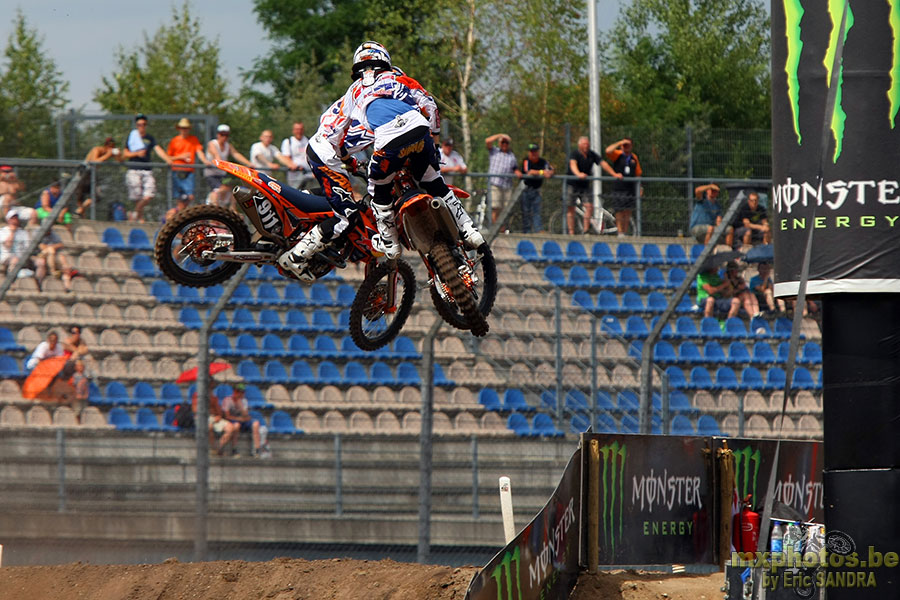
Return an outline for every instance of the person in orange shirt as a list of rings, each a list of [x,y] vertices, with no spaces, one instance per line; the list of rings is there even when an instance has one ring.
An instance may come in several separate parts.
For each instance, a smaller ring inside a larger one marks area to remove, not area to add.
[[[175,209],[166,214],[167,220],[173,214],[189,205],[194,200],[194,168],[182,166],[200,162],[206,165],[211,165],[205,155],[202,145],[197,137],[191,134],[191,124],[187,118],[181,118],[176,125],[179,134],[170,141],[167,148],[167,154],[173,159],[172,176],[172,188],[176,203]]]

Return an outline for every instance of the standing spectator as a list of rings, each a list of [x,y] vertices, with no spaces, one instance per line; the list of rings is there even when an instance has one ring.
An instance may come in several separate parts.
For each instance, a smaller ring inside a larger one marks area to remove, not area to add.
[[[771,237],[766,208],[760,205],[758,193],[754,192],[749,192],[746,203],[741,206],[736,223],[738,227],[735,231],[735,238],[745,245],[754,245],[760,243],[767,244],[771,243]]]
[[[543,184],[544,179],[552,176],[554,172],[553,168],[544,158],[539,155],[539,146],[531,142],[528,146],[528,153],[522,165],[523,180],[525,187],[520,198],[522,213],[523,233],[539,233],[543,232],[541,217],[542,198],[540,189]]]
[[[491,216],[492,223],[496,221],[500,213],[511,200],[514,182],[513,178],[508,176],[514,174],[519,175],[516,158],[510,148],[511,137],[504,133],[497,133],[486,138],[485,142],[489,153],[489,173],[496,176],[489,178],[491,205],[492,205]],[[493,145],[499,140],[499,148]]]
[[[35,207],[38,220],[40,221],[47,217],[60,199],[61,195],[61,187],[59,181],[54,181],[46,188],[41,193],[38,202]],[[69,226],[73,217],[68,213],[68,208],[64,208],[57,217],[57,222]]]
[[[91,171],[85,172],[75,193],[78,208],[73,212],[80,217],[84,217],[86,209],[96,202],[101,200],[99,189],[95,189],[91,196]],[[116,146],[115,140],[111,137],[107,137],[102,145],[94,146],[88,153],[85,158],[85,162],[90,163],[93,171],[93,164],[104,162],[111,159],[122,161],[122,153]]]
[[[758,267],[758,274],[751,278],[749,286],[752,292],[756,295],[758,304],[767,306],[769,313],[776,313],[776,300],[774,297],[774,286],[771,274],[772,267],[770,263],[759,263]],[[778,309],[782,313],[786,311],[785,301],[778,297],[777,302]]]
[[[614,214],[619,237],[624,237],[627,233],[633,210],[636,206],[636,188],[639,184],[633,179],[642,176],[642,169],[638,157],[633,152],[633,143],[631,138],[624,138],[606,147],[606,156],[610,163],[617,181],[613,182],[609,208]]]
[[[225,397],[222,402],[222,410],[226,419],[235,427],[234,440],[236,443],[241,431],[251,431],[253,447],[253,457],[260,457],[269,452],[266,437],[267,430],[265,426],[261,426],[260,422],[250,416],[248,403],[245,394],[245,384],[239,382],[234,386],[232,395]],[[233,451],[233,455],[240,455],[236,447]]]
[[[166,216],[166,220],[179,211],[187,207],[194,199],[195,177],[193,168],[179,165],[189,165],[195,163],[195,158],[204,164],[209,164],[204,154],[202,145],[198,138],[192,134],[190,121],[186,118],[181,118],[176,126],[179,132],[169,143],[166,152],[172,160],[173,167],[171,173],[172,190],[176,200],[176,207]]]
[[[27,211],[33,213],[32,209],[24,207],[18,207],[10,210],[6,215],[6,225],[0,229],[0,266],[4,266],[8,269],[14,268],[20,261],[24,261],[24,268],[32,270],[39,283],[46,273],[46,263],[43,258],[24,256],[31,241],[31,236],[20,223],[20,213]]]
[[[756,317],[760,315],[759,306],[756,296],[752,292],[743,278],[736,263],[730,261],[726,267],[726,280],[730,283],[731,287],[730,295],[739,300],[748,316],[752,317]]]
[[[59,342],[59,337],[57,333],[51,330],[48,334],[46,340],[38,344],[38,345],[31,355],[26,361],[25,366],[26,370],[30,372],[42,361],[48,358],[64,356],[64,349]]]
[[[245,166],[253,167],[252,163],[242,154],[229,143],[230,127],[225,123],[218,125],[215,138],[211,139],[207,144],[206,157],[209,164],[214,165],[214,160],[232,161],[231,156]],[[224,184],[225,172],[213,166],[204,169],[204,177],[211,191],[207,200],[208,204],[227,207],[232,205],[231,189]]]
[[[218,399],[213,391],[209,389],[208,398],[208,425],[209,447],[210,453],[219,456],[224,456],[224,449],[238,433],[239,427],[233,424],[223,417],[221,407]],[[192,397],[192,408],[196,423],[197,405],[197,395],[195,391]],[[216,440],[217,433],[222,435],[217,445]]]
[[[593,198],[590,188],[590,182],[586,179],[592,175],[592,169],[594,165],[600,165],[602,170],[608,175],[615,176],[615,172],[611,166],[590,148],[589,137],[582,136],[578,139],[577,148],[570,154],[567,174],[579,178],[575,180],[568,180],[567,184],[571,193],[566,215],[566,221],[569,234],[575,234],[575,200],[580,199],[584,210],[583,233],[587,235],[590,231],[591,220],[593,215]]]
[[[71,282],[72,278],[76,273],[70,264],[68,256],[63,251],[63,243],[57,233],[51,227],[41,240],[39,244],[39,257],[45,261],[45,266],[48,273],[54,276],[61,276],[66,292],[71,292]]]
[[[0,167],[0,215],[4,215],[17,204],[17,197],[20,192],[24,191],[24,183],[18,179],[16,174],[11,166],[4,165]]]
[[[304,134],[304,126],[302,122],[295,122],[292,126],[292,135],[283,140],[281,146],[281,154],[289,158],[294,165],[286,176],[288,185],[297,189],[307,189],[310,183],[315,180],[311,173],[307,157],[308,138]]]
[[[273,133],[269,130],[264,130],[260,136],[260,141],[253,144],[250,150],[250,160],[254,168],[268,174],[268,169],[275,169],[279,167],[279,162],[289,169],[295,169],[296,167],[292,160],[281,153],[272,143],[274,138]]]
[[[719,187],[713,183],[697,187],[695,191],[695,195],[699,201],[695,203],[689,225],[691,234],[699,243],[708,244],[714,230],[722,221],[722,212],[717,200],[719,193]],[[726,238],[725,243],[731,248],[734,237],[734,228],[729,224],[726,228]]]
[[[704,316],[711,317],[717,312],[726,313],[729,318],[737,315],[740,309],[740,302],[738,298],[731,296],[731,283],[721,278],[716,267],[711,266],[697,273],[697,304],[703,311]]]
[[[141,113],[135,116],[135,128],[129,134],[123,154],[124,160],[135,163],[146,163],[146,166],[137,166],[129,167],[126,173],[126,185],[130,202],[134,202],[134,211],[129,214],[129,220],[144,222],[144,208],[154,199],[156,192],[156,185],[152,168],[148,165],[151,161],[151,151],[167,164],[171,164],[172,160],[161,147],[157,145],[155,138],[146,132],[148,120],[146,116]]]
[[[89,400],[90,386],[90,381],[85,371],[85,362],[77,358],[74,362],[74,372],[70,381],[75,391],[74,398],[71,406],[76,416],[79,420],[82,412]]]
[[[451,138],[447,138],[441,143],[440,162],[440,170],[443,178],[447,185],[453,185],[454,175],[461,175],[467,173],[467,166],[463,158],[458,152],[454,150],[454,140]]]

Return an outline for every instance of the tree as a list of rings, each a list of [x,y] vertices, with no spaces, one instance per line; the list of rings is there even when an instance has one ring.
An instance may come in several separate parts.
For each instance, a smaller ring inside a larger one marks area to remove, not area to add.
[[[770,101],[769,66],[769,18],[760,0],[634,0],[621,13],[604,46],[609,75],[616,81],[619,96],[625,107],[624,119],[650,127],[687,125],[747,129],[769,127]]]
[[[4,53],[5,63],[0,75],[0,155],[35,158],[43,158],[56,156],[56,130],[55,117],[68,103],[67,95],[69,84],[63,78],[54,61],[45,54],[42,41],[36,30],[29,28],[25,17],[19,9],[13,20],[14,26]]]
[[[127,50],[121,47],[116,52],[117,69],[112,75],[103,77],[101,87],[95,91],[94,100],[106,111],[112,113],[168,113],[221,114],[227,109],[229,100],[226,90],[226,82],[221,73],[218,40],[208,41],[200,34],[200,21],[191,15],[189,2],[185,2],[180,9],[173,6],[170,26],[162,25],[151,38],[144,34],[144,44],[135,49]]]

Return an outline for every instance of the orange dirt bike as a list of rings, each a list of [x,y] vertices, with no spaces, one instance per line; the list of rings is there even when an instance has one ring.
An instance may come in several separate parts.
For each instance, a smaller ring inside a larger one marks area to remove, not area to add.
[[[237,185],[233,191],[235,202],[260,236],[254,241],[243,217],[230,209],[208,205],[193,206],[179,212],[163,226],[156,240],[155,257],[162,272],[177,283],[193,287],[206,287],[218,284],[232,277],[244,263],[277,265],[276,258],[293,246],[308,230],[333,214],[326,198],[294,189],[257,170],[225,161],[215,160],[215,166],[238,178],[247,185]],[[352,262],[366,264],[365,300],[356,299],[352,305],[350,329],[353,339],[363,350],[374,350],[390,342],[397,335],[409,316],[416,293],[415,275],[411,266],[403,260],[379,262],[376,258],[384,256],[372,248],[372,236],[377,232],[371,211],[365,206],[353,216],[349,227],[309,260],[310,270],[319,278]],[[288,278],[297,278],[279,267],[279,273]]]
[[[496,298],[497,284],[496,263],[487,242],[475,251],[467,251],[457,224],[445,202],[418,189],[407,171],[403,169],[394,176],[394,207],[399,240],[406,249],[418,252],[423,261],[429,276],[428,285],[434,305],[441,317],[450,325],[461,330],[469,330],[477,337],[485,336],[489,329],[487,319]],[[368,275],[358,290],[354,304],[367,305],[365,291],[371,282]],[[457,197],[463,199],[469,196],[464,190],[450,186]]]

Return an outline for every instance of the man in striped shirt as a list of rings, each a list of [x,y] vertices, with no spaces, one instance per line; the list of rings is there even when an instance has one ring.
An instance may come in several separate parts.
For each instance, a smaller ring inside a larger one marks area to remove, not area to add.
[[[512,175],[521,176],[515,156],[510,148],[511,137],[504,133],[497,133],[486,138],[485,142],[489,153],[489,173],[493,175]],[[510,201],[515,180],[511,177],[494,176],[489,179],[491,205],[492,209],[492,222],[496,221],[501,211]],[[495,141],[499,143],[499,147],[494,146]]]

